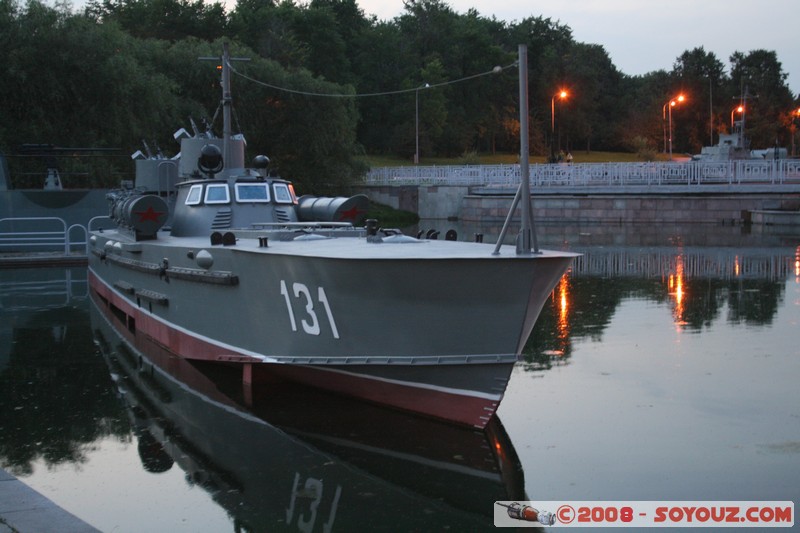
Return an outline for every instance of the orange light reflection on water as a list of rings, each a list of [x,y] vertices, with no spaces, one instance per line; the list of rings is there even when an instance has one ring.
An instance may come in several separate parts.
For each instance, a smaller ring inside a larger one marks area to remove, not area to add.
[[[569,270],[561,278],[552,295],[552,305],[557,308],[556,337],[557,347],[552,354],[558,357],[563,357],[567,352],[569,344],[570,330],[569,312],[570,308],[570,292]]]
[[[668,285],[669,293],[673,298],[675,305],[673,313],[675,317],[676,324],[679,328],[686,324],[684,317],[685,308],[684,301],[686,296],[684,286],[685,279],[684,266],[684,260],[683,255],[679,254],[676,258],[675,263],[675,273],[669,275]]]
[[[796,249],[795,256],[795,270],[796,282],[800,282],[800,247],[799,245]]]

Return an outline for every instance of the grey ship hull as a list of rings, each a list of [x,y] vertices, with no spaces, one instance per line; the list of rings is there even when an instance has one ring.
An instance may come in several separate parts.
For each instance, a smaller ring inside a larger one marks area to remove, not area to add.
[[[320,238],[262,242],[254,232],[243,232],[232,246],[212,245],[207,238],[175,237],[160,233],[157,240],[137,242],[124,231],[103,231],[91,236],[90,287],[102,306],[115,315],[133,332],[146,336],[184,358],[241,366],[244,383],[255,387],[277,377],[475,427],[485,427],[501,401],[512,368],[547,297],[575,255],[563,253],[517,255],[512,247],[502,247],[499,255],[492,255],[493,246],[449,241],[371,242],[364,237]]]

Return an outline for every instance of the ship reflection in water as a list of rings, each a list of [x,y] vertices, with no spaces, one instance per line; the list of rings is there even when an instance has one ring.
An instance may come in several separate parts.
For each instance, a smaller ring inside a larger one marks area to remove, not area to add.
[[[179,466],[193,485],[202,487],[230,514],[238,531],[265,531],[283,527],[305,531],[354,530],[368,526],[377,529],[388,527],[386,516],[394,517],[396,530],[450,529],[460,530],[492,526],[492,501],[525,498],[523,475],[515,451],[497,418],[483,431],[465,429],[322,393],[316,390],[277,382],[253,391],[244,390],[236,368],[227,377],[218,366],[196,366],[154,344],[129,343],[121,338],[95,305],[91,305],[94,334],[129,413],[135,430],[143,468],[156,472]]]

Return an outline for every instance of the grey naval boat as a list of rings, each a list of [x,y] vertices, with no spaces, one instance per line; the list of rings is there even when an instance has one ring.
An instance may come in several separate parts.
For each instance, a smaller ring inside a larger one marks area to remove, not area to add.
[[[514,365],[549,294],[577,254],[547,251],[527,252],[519,246],[422,239],[379,228],[375,220],[361,226],[369,201],[363,194],[348,198],[297,197],[289,181],[269,175],[266,156],[256,156],[252,169],[244,167],[244,139],[231,135],[229,56],[226,49],[222,59],[223,135],[218,139],[210,131],[175,134],[182,141],[179,158],[137,159],[137,187],[110,192],[110,217],[117,225],[90,233],[89,273],[90,293],[102,311],[132,335],[146,337],[182,358],[240,367],[243,382],[252,389],[279,380],[295,382],[469,426],[484,428],[500,404]],[[176,194],[165,193],[174,181]]]

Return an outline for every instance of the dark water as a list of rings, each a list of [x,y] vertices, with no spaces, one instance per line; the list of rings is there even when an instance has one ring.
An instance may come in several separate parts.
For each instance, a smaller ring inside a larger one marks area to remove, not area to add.
[[[103,531],[207,531],[482,530],[491,530],[495,499],[559,500],[800,500],[800,235],[747,231],[739,227],[649,228],[600,226],[589,228],[540,228],[542,245],[580,251],[585,254],[554,291],[515,371],[498,415],[503,424],[486,433],[459,429],[306,390],[280,386],[248,398],[234,379],[177,361],[149,346],[150,365],[119,341],[89,303],[84,269],[47,269],[0,272],[0,465],[40,492]]]

